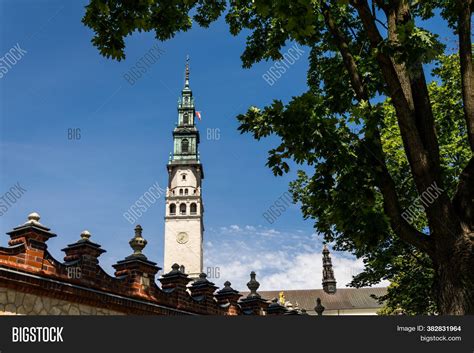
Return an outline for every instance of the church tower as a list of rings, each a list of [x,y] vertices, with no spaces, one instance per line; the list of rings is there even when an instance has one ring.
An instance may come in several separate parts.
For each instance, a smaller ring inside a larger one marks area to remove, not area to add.
[[[331,257],[330,258],[330,253],[325,243],[323,249],[323,278],[322,283],[324,291],[329,294],[333,294],[336,293],[336,281],[334,275]]]
[[[175,263],[180,264],[181,270],[193,278],[197,278],[203,271],[203,216],[204,210],[202,202],[202,179],[204,178],[203,169],[199,159],[199,132],[195,125],[195,111],[194,100],[189,84],[189,57],[186,61],[184,88],[178,101],[178,120],[173,131],[173,152],[170,156],[167,166],[169,179],[166,194],[165,229],[164,244],[164,272],[171,271],[171,266]]]

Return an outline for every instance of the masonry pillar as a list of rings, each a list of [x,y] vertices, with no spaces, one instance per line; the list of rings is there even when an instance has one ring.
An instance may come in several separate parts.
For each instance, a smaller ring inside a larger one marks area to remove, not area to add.
[[[106,252],[100,245],[90,241],[91,234],[86,230],[81,233],[81,238],[76,243],[70,244],[65,248],[61,250],[65,252],[64,259],[68,278],[72,280],[79,280],[83,283],[87,283],[92,284],[97,282],[98,274],[100,267],[98,266],[99,262],[98,258],[102,253]]]
[[[7,233],[10,237],[8,244],[11,248],[22,248],[16,256],[16,263],[29,266],[41,271],[47,271],[48,269],[44,263],[44,258],[48,256],[46,242],[51,238],[57,235],[49,231],[51,229],[43,225],[39,222],[40,216],[38,213],[34,212],[28,215],[28,220],[23,224],[15,228],[11,231]]]
[[[265,299],[261,298],[260,294],[257,293],[257,289],[258,289],[260,285],[256,278],[256,274],[253,270],[250,275],[250,280],[247,284],[248,289],[249,287],[250,292],[247,297],[241,300],[240,304],[242,308],[242,313],[246,315],[265,315],[268,307],[268,303]]]
[[[142,251],[148,242],[142,237],[142,227],[138,224],[135,228],[135,235],[129,242],[129,243],[134,252],[131,255],[113,265],[116,277],[127,277],[128,279],[127,283],[129,292],[132,295],[137,295],[145,297],[150,297],[157,288],[155,281],[155,275],[160,269],[155,262],[149,261]]]
[[[218,291],[215,295],[218,304],[221,308],[225,310],[225,315],[238,315],[242,312],[240,306],[238,303],[239,298],[242,296],[239,292],[233,289],[230,282],[226,281],[224,284],[224,288]]]

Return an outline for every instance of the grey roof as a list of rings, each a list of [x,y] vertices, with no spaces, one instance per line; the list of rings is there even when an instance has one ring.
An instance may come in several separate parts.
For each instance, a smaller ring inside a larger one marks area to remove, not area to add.
[[[373,287],[371,288],[338,288],[335,294],[328,294],[321,289],[295,290],[258,291],[262,298],[270,300],[279,297],[279,293],[283,291],[286,301],[290,301],[294,307],[298,303],[300,309],[305,309],[308,311],[313,311],[316,304],[316,299],[319,297],[326,310],[361,309],[376,309],[381,307],[377,300],[373,299],[371,295],[381,296],[387,293],[387,287]],[[245,297],[249,292],[241,292]]]

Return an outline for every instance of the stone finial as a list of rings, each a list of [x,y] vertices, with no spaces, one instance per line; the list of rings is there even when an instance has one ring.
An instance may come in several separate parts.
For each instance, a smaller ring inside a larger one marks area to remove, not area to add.
[[[316,305],[314,309],[319,317],[320,316],[324,313],[325,308],[321,303],[321,299],[318,297],[316,300]]]
[[[134,252],[131,256],[142,257],[146,257],[142,253],[143,248],[147,245],[147,241],[142,237],[142,227],[138,224],[135,228],[135,236],[129,242],[130,245]]]
[[[91,236],[90,232],[87,230],[85,230],[80,234],[81,240],[85,241],[89,241],[89,239]]]
[[[33,212],[28,215],[28,219],[26,223],[24,224],[40,224],[39,219],[40,221],[40,216],[37,212]]]
[[[224,286],[220,291],[219,289],[218,293],[223,294],[227,294],[231,293],[234,294],[238,294],[239,297],[241,295],[235,290],[231,287],[231,282],[227,281],[224,282]]]
[[[175,263],[171,266],[172,270],[170,273],[175,273],[182,272],[181,270],[181,266],[179,264]]]
[[[242,295],[231,287],[231,282],[227,281],[226,281],[223,288],[217,292],[215,296],[219,304],[223,304],[232,302],[235,306],[236,305],[238,300]]]
[[[250,292],[248,296],[246,297],[251,298],[260,298],[260,296],[257,292],[258,287],[259,289],[260,284],[256,279],[256,274],[253,270],[250,274],[250,280],[247,284],[248,289],[249,287]]]
[[[49,238],[57,236],[56,234],[51,232],[50,229],[39,222],[41,216],[36,212],[31,212],[27,217],[27,219],[24,223],[19,225],[12,230],[6,233],[10,236],[9,246],[13,246],[26,241],[27,245],[30,246],[30,240],[34,240],[38,246],[38,242],[44,244]],[[24,230],[28,230],[26,234]]]
[[[44,229],[49,231],[49,228],[46,227],[42,224],[39,221],[41,217],[40,217],[39,213],[35,212],[31,212],[27,217],[27,221],[21,225],[15,228],[17,228],[27,226],[33,226]]]
[[[201,273],[200,272],[199,277],[195,282],[196,283],[201,283],[210,282],[207,279],[207,275],[205,273]]]

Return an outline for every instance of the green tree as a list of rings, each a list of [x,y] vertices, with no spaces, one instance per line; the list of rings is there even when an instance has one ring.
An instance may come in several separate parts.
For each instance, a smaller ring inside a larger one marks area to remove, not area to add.
[[[366,259],[367,269],[355,284],[370,283],[402,268],[395,260],[410,253],[420,257],[426,272],[433,268],[433,297],[441,314],[474,314],[474,205],[474,77],[472,57],[471,28],[472,0],[345,0],[333,1],[311,0],[235,0],[231,2],[202,0],[143,0],[139,1],[111,0],[91,0],[82,21],[96,32],[92,42],[105,56],[120,60],[124,57],[124,38],[136,31],[155,31],[158,40],[168,40],[177,32],[190,29],[194,21],[205,28],[224,13],[232,34],[236,35],[245,29],[250,31],[242,58],[244,68],[264,59],[280,60],[285,43],[294,41],[311,49],[308,75],[308,91],[285,105],[280,100],[262,109],[251,107],[245,115],[239,116],[241,131],[252,133],[257,140],[273,133],[281,138],[281,145],[269,151],[268,165],[277,176],[289,170],[288,159],[315,167],[313,176],[299,170],[297,179],[291,186],[295,199],[301,202],[304,216],[315,220],[315,225],[328,241],[334,241],[338,249],[350,251]],[[420,21],[433,17],[438,11],[459,38],[459,84],[454,88],[461,92],[462,106],[462,124],[449,115],[435,116],[437,110],[449,114],[453,101],[435,101],[435,93],[430,94],[423,65],[434,62],[445,50],[436,35],[420,27]],[[462,155],[457,146],[451,151],[454,142],[469,143],[469,157],[452,162],[445,154]],[[443,138],[441,132],[452,119],[456,120],[459,130]],[[388,137],[387,132],[398,133],[398,137]],[[451,189],[450,179],[456,186]]]
[[[395,313],[401,310],[409,314],[428,314],[438,312],[433,291],[434,268],[430,258],[413,247],[407,247],[402,244],[396,244],[391,250],[384,249],[383,253],[378,252],[370,257],[366,264],[367,270],[355,278],[351,285],[357,286],[369,285],[377,282],[379,278],[389,279],[392,283],[388,288],[388,294],[380,298],[386,304],[380,312],[384,314]],[[467,141],[463,114],[461,86],[459,64],[459,57],[455,55],[446,56],[442,55],[439,59],[433,73],[436,79],[428,85],[428,89],[433,108],[438,138],[440,142],[440,154],[444,172],[443,181],[447,192],[450,197],[454,196],[457,184],[457,177],[468,161],[471,153]],[[382,139],[383,149],[387,157],[387,166],[396,184],[400,201],[404,208],[408,207],[416,196],[416,188],[410,175],[409,165],[404,151],[395,111],[389,99],[384,102],[384,125],[382,129]],[[425,212],[421,212],[411,219],[416,224],[418,229],[425,229],[428,225]]]

